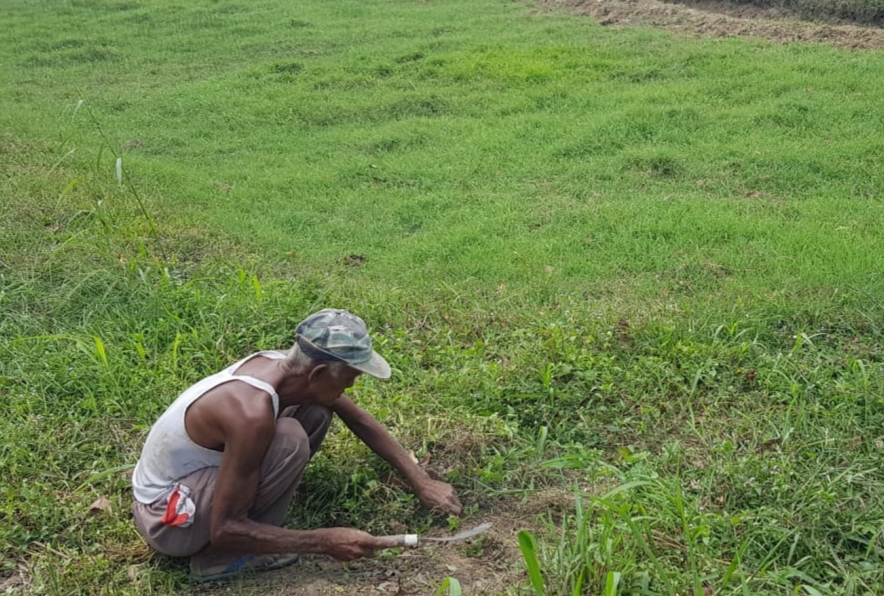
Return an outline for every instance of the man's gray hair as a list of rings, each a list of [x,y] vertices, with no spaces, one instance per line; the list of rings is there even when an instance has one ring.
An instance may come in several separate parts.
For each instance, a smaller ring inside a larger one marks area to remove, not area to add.
[[[319,362],[306,355],[296,341],[288,351],[285,358],[284,363],[288,368],[298,373],[305,372]],[[340,378],[342,372],[347,365],[343,362],[330,361],[324,363],[328,364],[332,375],[335,379]]]

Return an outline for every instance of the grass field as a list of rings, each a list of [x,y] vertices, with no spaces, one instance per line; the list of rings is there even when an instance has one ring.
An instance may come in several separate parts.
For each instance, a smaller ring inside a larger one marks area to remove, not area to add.
[[[537,12],[530,5],[499,0],[391,1],[67,0],[6,0],[0,15],[0,404],[0,578],[25,576],[16,589],[38,594],[157,594],[187,590],[184,567],[148,554],[130,522],[128,476],[150,424],[185,385],[255,349],[285,347],[298,320],[324,305],[345,307],[365,317],[395,372],[391,382],[361,381],[353,394],[441,476],[455,483],[467,504],[464,519],[530,499],[536,490],[559,491],[569,506],[525,517],[524,553],[541,571],[500,589],[502,594],[884,594],[884,383],[882,379],[884,222],[884,54],[742,40],[687,39],[648,29],[606,29],[589,19]],[[456,524],[429,517],[372,455],[341,431],[308,472],[291,525],[353,524],[373,532]]]

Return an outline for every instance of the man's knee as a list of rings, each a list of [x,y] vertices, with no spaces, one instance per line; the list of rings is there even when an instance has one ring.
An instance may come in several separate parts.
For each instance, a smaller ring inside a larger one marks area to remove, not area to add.
[[[265,464],[270,463],[273,467],[284,462],[294,466],[301,462],[305,465],[310,456],[310,440],[302,425],[298,420],[291,418],[281,418],[277,420],[274,437],[265,457]]]
[[[320,405],[313,404],[300,407],[293,417],[299,421],[304,429],[308,436],[318,432],[324,433],[330,424],[333,416],[332,410],[328,407]]]
[[[260,510],[270,507],[297,485],[310,459],[310,447],[309,438],[300,423],[292,418],[282,418],[277,421],[275,435],[261,465],[261,479],[253,508]],[[281,519],[273,523],[280,526]]]
[[[319,405],[309,405],[300,407],[295,416],[295,417],[301,424],[309,438],[311,454],[315,453],[320,447],[330,426],[333,417],[333,413],[331,409],[325,406]]]

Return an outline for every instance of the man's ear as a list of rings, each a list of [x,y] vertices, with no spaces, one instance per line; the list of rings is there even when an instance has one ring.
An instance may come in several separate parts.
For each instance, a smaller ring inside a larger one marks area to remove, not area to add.
[[[313,367],[308,374],[307,382],[315,382],[321,379],[324,375],[328,373],[329,369],[329,364],[320,363]]]

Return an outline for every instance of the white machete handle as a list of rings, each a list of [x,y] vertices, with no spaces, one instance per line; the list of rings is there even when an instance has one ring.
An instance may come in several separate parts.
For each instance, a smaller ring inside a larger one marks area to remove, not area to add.
[[[392,535],[381,537],[387,539],[396,540],[397,546],[412,547],[416,547],[419,543],[419,539],[417,534],[402,534],[398,535]]]

